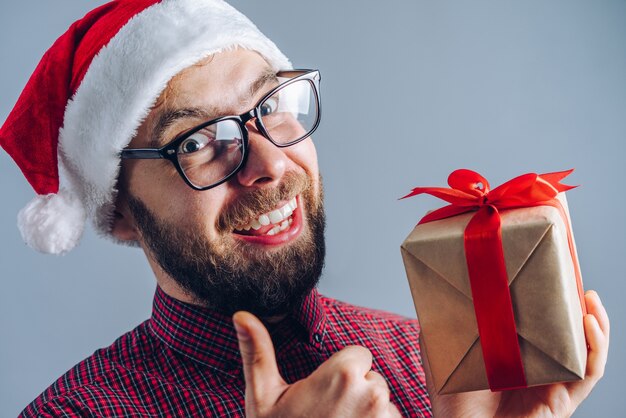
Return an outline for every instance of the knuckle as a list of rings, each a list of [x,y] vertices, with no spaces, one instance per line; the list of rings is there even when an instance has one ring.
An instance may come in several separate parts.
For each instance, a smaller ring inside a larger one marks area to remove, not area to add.
[[[593,380],[595,382],[599,381],[604,375],[605,371],[605,366],[602,364],[597,365],[597,366],[590,369],[591,373],[589,373],[590,376]]]
[[[389,403],[389,391],[384,387],[380,385],[372,386],[368,392],[368,397],[367,402],[370,408],[374,410],[383,410],[387,408]]]
[[[344,359],[352,364],[367,365],[369,369],[372,362],[373,357],[371,351],[364,347],[355,345],[346,347],[342,350]]]
[[[354,345],[346,347],[346,350],[349,350],[354,356],[361,357],[370,357],[370,359],[372,355],[370,350],[365,347],[357,345]]]
[[[262,356],[260,351],[252,349],[250,350],[241,351],[242,357],[250,366],[254,366],[259,364],[262,360]]]
[[[584,380],[586,381],[587,385],[588,388],[593,389],[600,380],[602,379],[603,375],[603,371],[594,371],[586,376]]]
[[[356,382],[358,377],[354,369],[348,364],[341,364],[336,370],[335,376],[335,380],[339,385],[341,387],[348,387],[353,386]]]

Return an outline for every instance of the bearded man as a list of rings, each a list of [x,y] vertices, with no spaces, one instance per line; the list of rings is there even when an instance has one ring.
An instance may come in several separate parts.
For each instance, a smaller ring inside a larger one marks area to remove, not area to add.
[[[321,295],[315,290],[324,264],[324,218],[322,185],[312,136],[320,121],[320,71],[293,69],[288,59],[249,20],[221,0],[120,0],[105,4],[78,21],[48,50],[0,132],[0,144],[12,155],[39,196],[20,212],[18,222],[26,243],[43,252],[64,253],[78,242],[87,216],[101,233],[120,242],[142,247],[157,281],[152,318],[75,366],[25,408],[23,416],[141,416],[356,417],[444,416],[568,416],[582,402],[602,375],[608,348],[609,320],[595,292],[588,292],[585,326],[589,347],[587,375],[583,381],[499,393],[481,392],[438,397],[426,388],[427,362],[420,354],[418,322],[392,314],[354,306]]]

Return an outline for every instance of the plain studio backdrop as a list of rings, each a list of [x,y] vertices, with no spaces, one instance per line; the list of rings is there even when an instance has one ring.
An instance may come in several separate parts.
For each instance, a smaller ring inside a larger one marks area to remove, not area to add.
[[[457,167],[479,170],[494,186],[524,172],[544,172],[577,168],[567,181],[582,186],[567,193],[586,288],[598,290],[612,321],[611,347],[605,376],[575,416],[619,417],[626,408],[623,380],[626,373],[624,322],[626,314],[624,187],[626,172],[626,2],[622,0],[446,1],[333,1],[299,2],[280,0],[265,2],[236,0],[231,3],[250,17],[300,68],[320,68],[322,76],[323,121],[315,136],[326,191],[328,259],[321,283],[322,293],[357,304],[415,316],[398,246],[425,211],[443,204],[430,196],[397,201],[414,186],[444,186],[448,174]],[[155,281],[141,252],[102,240],[89,228],[80,246],[64,257],[47,256],[34,252],[23,244],[16,226],[16,213],[34,194],[10,157],[0,152],[0,185],[4,195],[0,209],[0,417],[14,416],[67,369],[149,317]],[[41,56],[68,25],[102,2],[93,0],[24,0],[0,5],[0,121],[4,121]]]

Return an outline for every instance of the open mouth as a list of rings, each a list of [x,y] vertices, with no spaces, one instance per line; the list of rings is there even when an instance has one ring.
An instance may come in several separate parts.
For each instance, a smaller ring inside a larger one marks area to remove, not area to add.
[[[297,216],[300,212],[298,208],[298,200],[296,197],[284,203],[279,207],[270,212],[259,215],[258,217],[249,221],[248,224],[233,231],[236,234],[251,237],[271,237],[289,233],[299,216]]]

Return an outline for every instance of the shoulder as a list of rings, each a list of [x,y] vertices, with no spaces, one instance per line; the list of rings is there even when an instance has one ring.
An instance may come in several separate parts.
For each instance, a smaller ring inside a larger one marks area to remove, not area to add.
[[[100,349],[74,366],[43,392],[23,410],[19,417],[88,416],[102,416],[102,402],[108,399],[125,386],[142,367],[144,360],[150,357],[149,353],[155,350],[154,339],[150,339],[146,331],[147,321],[120,337],[108,347]]]

